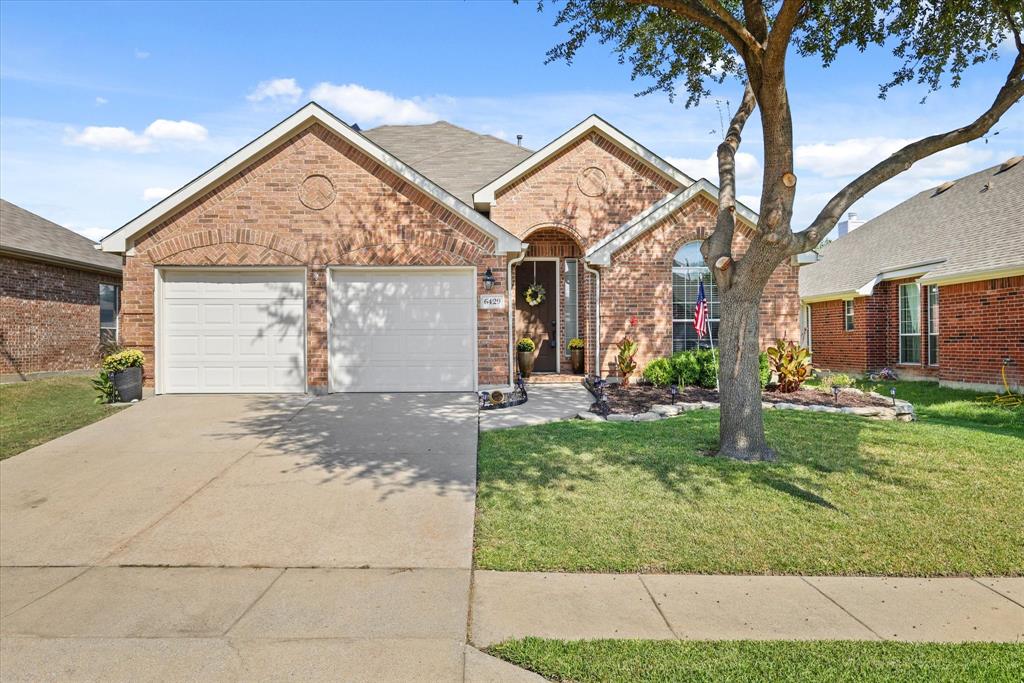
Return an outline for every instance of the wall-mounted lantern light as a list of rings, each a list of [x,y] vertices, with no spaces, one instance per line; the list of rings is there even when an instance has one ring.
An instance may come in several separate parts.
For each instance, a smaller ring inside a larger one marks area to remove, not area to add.
[[[488,290],[492,289],[496,282],[495,278],[490,268],[487,269],[483,276],[483,284],[485,289]]]

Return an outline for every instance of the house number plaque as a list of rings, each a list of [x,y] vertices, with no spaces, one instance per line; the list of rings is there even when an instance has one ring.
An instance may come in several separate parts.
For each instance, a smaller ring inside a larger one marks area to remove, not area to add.
[[[503,309],[505,308],[505,296],[502,294],[488,294],[479,296],[479,308],[484,310]]]

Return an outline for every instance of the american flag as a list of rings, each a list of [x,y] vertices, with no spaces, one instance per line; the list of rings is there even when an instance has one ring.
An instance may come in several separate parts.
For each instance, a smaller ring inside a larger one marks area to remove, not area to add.
[[[699,285],[699,289],[695,307],[693,323],[694,327],[699,339],[703,339],[708,327],[708,303],[705,297],[703,281],[701,280]]]

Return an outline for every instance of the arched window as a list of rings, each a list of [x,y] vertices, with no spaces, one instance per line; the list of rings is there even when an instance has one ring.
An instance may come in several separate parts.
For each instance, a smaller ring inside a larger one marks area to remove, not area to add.
[[[683,245],[677,252],[674,258],[672,273],[673,352],[698,348],[709,348],[711,344],[706,334],[702,340],[698,338],[693,325],[694,311],[699,289],[699,285],[702,280],[709,306],[711,334],[717,346],[719,319],[719,306],[718,293],[709,269],[705,264],[700,249],[701,241],[694,241]]]

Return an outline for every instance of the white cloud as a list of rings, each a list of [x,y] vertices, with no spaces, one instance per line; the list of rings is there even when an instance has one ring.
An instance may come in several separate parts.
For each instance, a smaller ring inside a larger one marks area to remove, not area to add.
[[[148,59],[151,55],[150,51],[142,50],[137,48],[134,52],[134,56],[138,59],[143,60]]]
[[[64,226],[71,230],[92,240],[98,242],[104,237],[112,232],[112,230],[104,227],[86,226],[80,225],[73,223],[65,223]]]
[[[422,104],[419,99],[401,99],[383,91],[369,89],[357,84],[346,84],[340,85],[324,82],[311,89],[311,98],[318,101],[334,111],[349,123],[357,123],[363,127],[379,124],[418,124],[436,121],[439,117]]]
[[[170,195],[173,191],[172,189],[161,187],[148,187],[143,190],[142,197],[144,201],[158,201]]]
[[[716,185],[719,181],[718,162],[716,152],[712,152],[708,157],[702,159],[678,157],[666,157],[667,161],[695,179],[704,177]],[[737,152],[735,159],[738,184],[742,184],[744,180],[750,180],[755,179],[759,169],[758,159],[754,155],[745,152]]]
[[[248,101],[259,102],[268,99],[278,101],[296,102],[303,95],[303,89],[299,86],[294,78],[280,78],[260,82],[252,92],[247,97]]]
[[[106,98],[99,96],[98,95],[95,99],[95,103],[97,106],[101,106],[107,104],[108,100]]]
[[[157,119],[146,128],[144,135],[152,139],[201,142],[207,139],[208,135],[207,129],[201,125],[190,121],[184,120],[175,121],[163,119]]]
[[[146,151],[150,148],[151,140],[124,127],[100,126],[87,126],[80,131],[68,128],[65,139],[66,143],[75,146],[82,146],[97,150],[102,149],[124,150],[138,152]]]
[[[833,178],[860,174],[912,141],[912,138],[866,137],[840,140],[834,143],[820,143],[800,145],[795,148],[795,164],[826,178]],[[958,146],[924,159],[906,173],[916,177],[955,177],[975,170],[991,156],[989,152],[965,146]]]

